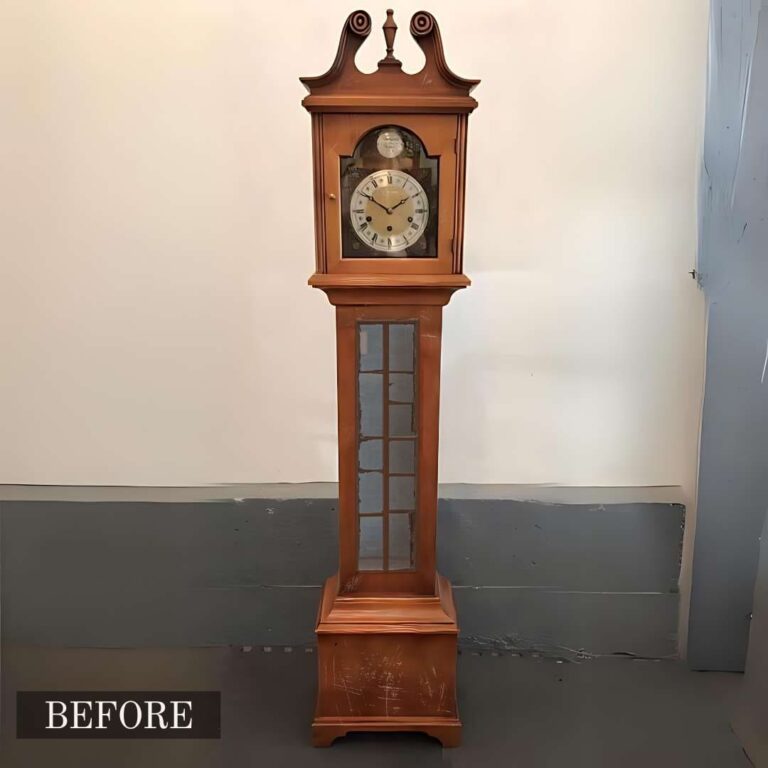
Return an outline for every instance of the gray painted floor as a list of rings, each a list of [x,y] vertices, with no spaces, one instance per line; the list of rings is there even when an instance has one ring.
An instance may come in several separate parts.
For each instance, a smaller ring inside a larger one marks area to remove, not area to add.
[[[244,651],[240,649],[52,649],[4,647],[2,653],[2,768],[137,768],[141,767],[236,768],[243,766],[414,766],[523,766],[527,768],[666,768],[747,768],[750,764],[729,726],[729,715],[741,675],[691,672],[678,662],[603,659],[572,663],[529,657],[462,654],[459,661],[460,711],[465,726],[463,747],[446,751],[424,735],[355,735],[338,741],[331,749],[319,750],[309,747],[309,726],[313,705],[316,654],[301,648]],[[15,690],[86,689],[222,690],[222,741],[16,741],[15,737]]]

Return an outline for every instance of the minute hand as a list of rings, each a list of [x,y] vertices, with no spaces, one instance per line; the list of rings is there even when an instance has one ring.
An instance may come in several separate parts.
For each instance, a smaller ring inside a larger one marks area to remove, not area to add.
[[[361,192],[362,195],[383,209],[389,214],[392,210],[388,208],[380,203],[371,195]]]

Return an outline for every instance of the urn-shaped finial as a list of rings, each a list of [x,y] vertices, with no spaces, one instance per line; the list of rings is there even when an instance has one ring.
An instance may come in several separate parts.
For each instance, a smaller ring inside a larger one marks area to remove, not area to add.
[[[393,55],[394,49],[394,41],[398,27],[394,20],[394,12],[391,8],[386,10],[387,18],[382,27],[384,34],[386,46],[386,57],[379,62],[380,65],[401,65],[401,62]]]

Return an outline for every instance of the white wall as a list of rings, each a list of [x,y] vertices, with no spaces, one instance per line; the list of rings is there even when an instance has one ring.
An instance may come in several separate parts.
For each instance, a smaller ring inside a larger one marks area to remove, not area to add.
[[[310,129],[298,76],[323,73],[332,60],[349,3],[299,0],[266,6],[253,0],[6,0],[0,7],[0,334],[0,482],[40,484],[184,484],[332,480],[336,475],[333,311],[322,294],[305,286],[313,265]],[[441,478],[445,482],[604,485],[678,485],[694,488],[703,342],[703,300],[687,272],[695,264],[696,190],[704,105],[707,0],[504,0],[469,3],[444,0],[434,6],[453,70],[484,81],[475,93],[481,108],[471,117],[465,267],[475,284],[448,305],[445,324]],[[406,32],[415,3],[406,1],[395,8],[400,30],[395,51],[414,72],[422,56]],[[385,3],[368,4],[376,29],[359,57],[368,70],[382,56]]]

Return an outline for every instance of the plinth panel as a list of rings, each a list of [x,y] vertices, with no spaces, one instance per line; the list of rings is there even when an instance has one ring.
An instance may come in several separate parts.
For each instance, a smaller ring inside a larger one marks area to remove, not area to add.
[[[456,701],[457,629],[449,585],[440,577],[436,596],[429,598],[419,596],[377,599],[333,596],[335,577],[327,583],[317,629],[319,676],[317,705],[313,727],[313,741],[318,746],[327,746],[336,738],[350,731],[423,731],[439,739],[446,746],[458,746],[461,730]]]
[[[319,638],[319,687],[317,715],[365,717],[457,716],[455,687],[456,637],[449,635],[366,634],[362,635],[326,635]]]

